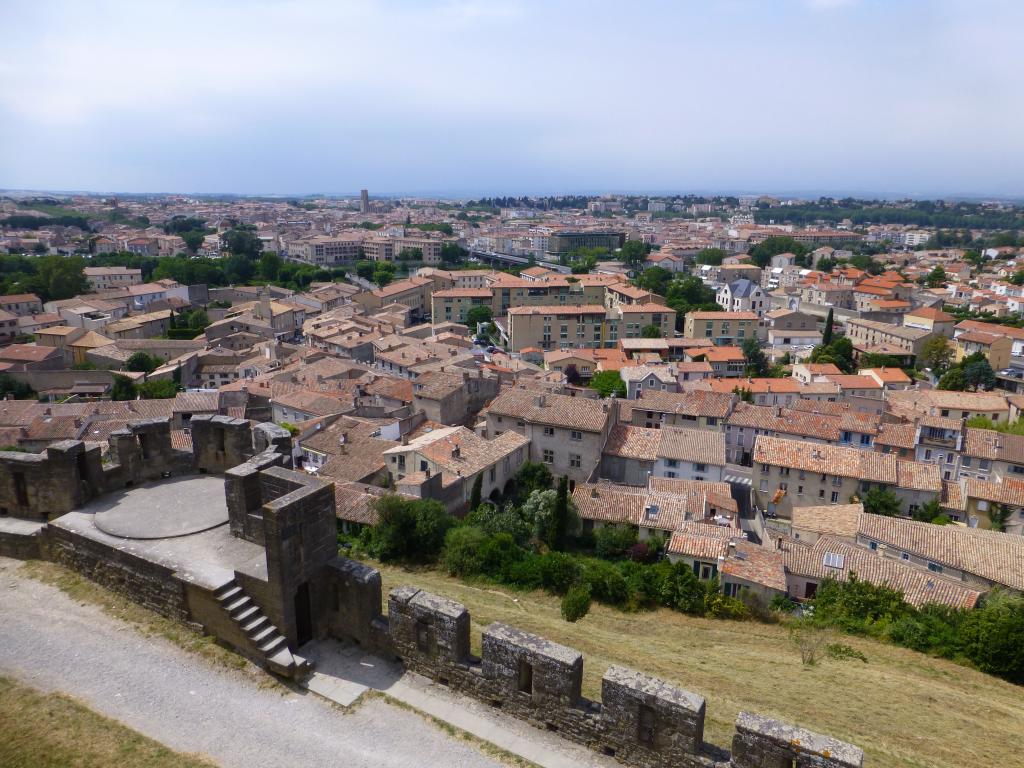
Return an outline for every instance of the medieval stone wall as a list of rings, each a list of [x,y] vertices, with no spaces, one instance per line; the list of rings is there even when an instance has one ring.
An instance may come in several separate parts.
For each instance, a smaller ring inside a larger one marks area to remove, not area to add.
[[[174,575],[173,570],[124,551],[115,549],[77,534],[52,523],[46,529],[44,547],[46,557],[133,601],[163,616],[184,623],[191,623],[184,586]]]
[[[686,768],[861,768],[864,752],[854,746],[767,718],[743,712],[738,718],[731,752],[704,742],[705,700],[701,696],[634,670],[614,665],[602,677],[601,702],[590,701],[581,695],[584,659],[579,652],[498,622],[483,630],[480,659],[470,654],[470,613],[457,602],[410,587],[398,587],[389,593],[387,617],[380,616],[381,586],[379,572],[340,557],[330,568],[332,603],[331,633],[398,656],[407,668],[522,719],[631,765],[647,768],[681,767]]]

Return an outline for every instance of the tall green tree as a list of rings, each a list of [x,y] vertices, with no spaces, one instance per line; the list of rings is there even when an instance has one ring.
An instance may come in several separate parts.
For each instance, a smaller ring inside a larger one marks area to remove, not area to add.
[[[832,343],[833,337],[834,315],[834,308],[830,308],[827,315],[822,337],[822,345],[826,347]]]
[[[935,336],[924,343],[918,358],[918,364],[922,367],[929,368],[937,376],[942,376],[948,369],[953,358],[954,351],[944,336]]]
[[[892,491],[887,488],[876,487],[871,488],[864,496],[863,500],[864,511],[873,514],[887,516],[898,516],[900,512],[901,506],[899,500]]]
[[[567,545],[569,529],[569,521],[568,477],[562,476],[559,481],[554,509],[549,523],[549,536],[547,542],[552,550],[563,551]]]
[[[752,337],[744,340],[741,348],[745,359],[745,372],[746,376],[761,377],[768,375],[769,369],[769,364],[767,358],[760,345],[759,341]]]
[[[483,473],[481,472],[477,474],[472,487],[469,505],[469,510],[472,511],[480,507],[481,503],[482,491]]]

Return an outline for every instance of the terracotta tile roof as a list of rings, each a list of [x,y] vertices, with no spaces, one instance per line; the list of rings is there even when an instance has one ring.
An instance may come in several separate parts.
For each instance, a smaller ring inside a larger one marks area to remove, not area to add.
[[[860,518],[863,513],[863,504],[850,504],[814,506],[794,506],[791,515],[792,526],[794,530],[804,530],[854,539],[858,531]]]
[[[379,521],[379,516],[373,503],[385,491],[374,487],[352,482],[336,482],[335,487],[335,497],[336,517],[341,520],[366,525],[376,525]]]
[[[799,576],[821,580],[830,579],[843,582],[848,581],[851,571],[860,579],[878,585],[883,585],[901,592],[906,602],[916,606],[933,603],[961,608],[971,608],[976,604],[981,592],[891,558],[883,557],[864,548],[845,543],[835,538],[823,536],[811,547],[784,547],[781,554],[787,572]],[[825,555],[830,555],[830,561],[843,563],[838,567],[825,565]]]
[[[662,438],[662,430],[645,428],[623,424],[615,424],[609,434],[603,453],[613,456],[652,462],[657,459],[659,446]]]
[[[759,546],[738,538],[734,543],[734,547],[721,565],[721,571],[724,575],[767,587],[782,593],[786,592],[787,582],[782,553]]]
[[[914,423],[882,423],[874,441],[875,446],[887,446],[904,449],[915,449],[917,428]]]
[[[897,549],[905,551],[945,566],[970,573],[995,583],[1002,584],[1016,590],[1024,590],[1024,537],[1020,536],[955,525],[940,526],[897,518],[866,514],[861,517],[860,535]]]
[[[667,553],[706,560],[715,561],[719,558],[724,558],[728,553],[729,538],[717,538],[685,532],[677,532],[672,534],[667,549]]]
[[[717,431],[671,427],[666,427],[660,430],[651,430],[661,432],[661,439],[657,454],[661,458],[671,459],[703,464],[719,466],[725,466],[725,436],[723,432]]]
[[[964,442],[960,453],[967,456],[985,458],[1019,464],[1024,464],[1024,436],[990,430],[967,427],[964,431]]]
[[[574,489],[572,499],[577,512],[581,519],[620,524],[637,524],[647,503],[645,489],[628,486],[621,486],[608,483],[589,484],[579,483]]]
[[[528,422],[568,428],[591,432],[602,432],[607,424],[610,412],[605,401],[587,398],[548,394],[544,395],[522,390],[513,389],[499,395],[487,409],[485,413],[522,420]]]
[[[682,415],[725,418],[732,408],[734,396],[731,392],[725,393],[698,391],[675,393],[657,391],[653,392],[643,392],[633,403],[633,409]]]

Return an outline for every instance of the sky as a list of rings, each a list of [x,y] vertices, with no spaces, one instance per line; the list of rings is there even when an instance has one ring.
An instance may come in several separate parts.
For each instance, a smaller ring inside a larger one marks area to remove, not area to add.
[[[0,0],[0,28],[7,30],[0,51],[0,189],[277,194],[349,193],[441,195],[669,192],[808,193],[934,196],[1024,197],[1024,60],[1020,55],[1024,10],[1021,0],[445,0],[89,0]]]

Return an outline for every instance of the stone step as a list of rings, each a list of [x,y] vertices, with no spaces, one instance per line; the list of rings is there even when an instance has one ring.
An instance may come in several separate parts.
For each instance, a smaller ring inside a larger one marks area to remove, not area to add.
[[[253,602],[248,595],[244,595],[229,603],[225,604],[225,608],[231,616],[235,616],[240,612],[253,605]]]
[[[245,595],[241,587],[236,584],[236,585],[230,587],[221,593],[216,595],[216,599],[222,603],[225,604],[241,597]]]
[[[282,676],[291,677],[294,673],[296,669],[296,661],[287,647],[283,647],[267,657],[268,667],[274,672]]]
[[[282,648],[287,649],[287,642],[285,638],[275,631],[274,636],[264,644],[258,646],[260,651],[269,657],[275,654]]]
[[[269,619],[264,614],[260,613],[260,614],[251,616],[251,621],[242,625],[242,630],[251,637],[252,634],[265,626],[270,624]]]
[[[279,634],[276,628],[268,622],[268,625],[249,635],[250,639],[258,646],[268,641],[273,637]]]
[[[242,591],[235,579],[233,579],[220,587],[214,592],[214,597],[219,600],[227,593],[236,589]]]
[[[240,624],[244,624],[250,622],[263,615],[258,606],[254,605],[250,605],[239,613],[231,617]]]

